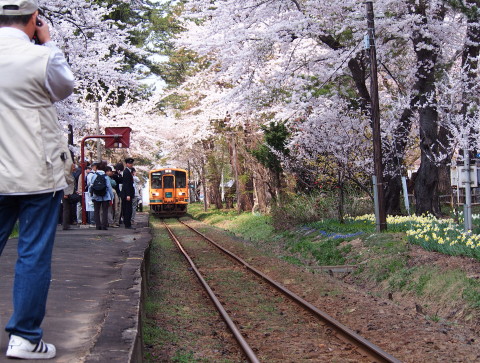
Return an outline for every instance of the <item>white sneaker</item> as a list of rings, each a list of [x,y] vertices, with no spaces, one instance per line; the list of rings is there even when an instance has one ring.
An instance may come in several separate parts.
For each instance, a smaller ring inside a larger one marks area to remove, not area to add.
[[[54,345],[45,343],[42,339],[39,343],[35,344],[21,337],[15,335],[11,335],[8,345],[6,356],[11,358],[30,359],[47,359],[54,358],[56,354],[56,349]]]

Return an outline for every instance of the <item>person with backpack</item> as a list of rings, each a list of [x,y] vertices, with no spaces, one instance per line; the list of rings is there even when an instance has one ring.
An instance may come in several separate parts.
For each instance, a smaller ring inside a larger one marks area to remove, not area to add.
[[[87,194],[91,185],[91,181],[94,174],[96,173],[98,162],[96,162],[91,165],[88,162],[85,172],[85,179],[83,184],[84,188],[83,190],[87,192]],[[94,221],[93,213],[89,207],[89,203],[86,199],[85,201],[86,205],[85,207],[87,216],[87,222],[91,227],[95,226]],[[80,208],[79,215],[80,221],[82,217],[82,208]]]
[[[93,174],[90,181],[89,192],[92,198],[94,205],[94,215],[95,225],[97,230],[107,230],[108,222],[108,208],[114,197],[110,179],[106,174],[106,163],[101,162],[97,164],[97,168],[96,173]]]

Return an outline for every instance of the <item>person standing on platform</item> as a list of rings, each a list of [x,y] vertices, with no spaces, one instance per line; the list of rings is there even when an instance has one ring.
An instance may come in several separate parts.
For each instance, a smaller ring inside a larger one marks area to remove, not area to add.
[[[135,196],[134,182],[132,172],[134,160],[133,158],[126,158],[125,161],[126,166],[123,172],[123,184],[121,192],[122,197],[123,215],[123,221],[126,229],[131,229],[132,207],[133,200]]]
[[[67,98],[74,90],[74,77],[61,50],[51,40],[49,28],[46,22],[38,17],[38,5],[36,0],[0,0],[0,222],[0,255],[3,250],[18,219],[19,232],[13,291],[13,313],[5,328],[10,336],[6,353],[8,358],[35,359],[48,359],[56,356],[56,346],[44,342],[41,324],[45,316],[47,299],[51,278],[52,253],[63,190],[67,187],[66,174],[71,172],[72,162],[66,139],[59,127],[56,112],[52,103]],[[31,43],[35,35],[39,44]]]
[[[119,197],[116,190],[117,184],[113,177],[114,174],[112,166],[107,166],[106,171],[107,176],[110,178],[111,188],[112,186],[113,198],[108,209],[108,219],[109,227],[116,228],[120,227],[118,226],[120,225],[115,225],[114,221],[116,212],[117,213],[119,213],[119,208],[117,208],[120,204],[118,200],[120,198]]]
[[[114,197],[110,179],[105,173],[107,165],[102,162],[95,164],[97,165],[95,174],[93,174],[89,188],[89,192],[92,197],[94,205],[94,215],[95,225],[97,230],[108,230],[108,209]]]
[[[123,163],[120,162],[115,165],[115,171],[112,176],[112,178],[116,183],[115,190],[118,196],[117,200],[114,205],[114,216],[113,227],[120,227],[120,220],[122,213],[123,207],[122,209],[121,195],[121,191],[123,180],[122,173],[124,169]]]
[[[64,194],[62,202],[62,226],[63,230],[69,230],[72,223],[72,209],[74,204],[72,203],[71,198],[74,194],[75,185],[73,173],[74,169],[74,164],[72,164],[72,171],[71,175],[66,175],[66,179],[68,184],[67,188],[64,189],[63,194]]]
[[[86,190],[87,194],[90,189],[93,177],[96,175],[99,162],[93,162],[90,168],[90,169],[86,175]],[[96,225],[94,215],[94,209],[93,211],[89,210],[91,211],[87,211],[87,223],[89,223],[91,228],[92,227],[96,227]],[[93,201],[90,197],[90,199],[93,206],[94,206]],[[88,171],[88,166],[87,169]]]
[[[136,171],[134,167],[132,170],[132,174],[134,182],[135,197],[134,197],[132,205],[132,216],[131,221],[132,223],[136,223],[135,221],[137,209],[141,198],[140,188],[141,188],[140,184],[140,180],[138,176],[136,175]]]

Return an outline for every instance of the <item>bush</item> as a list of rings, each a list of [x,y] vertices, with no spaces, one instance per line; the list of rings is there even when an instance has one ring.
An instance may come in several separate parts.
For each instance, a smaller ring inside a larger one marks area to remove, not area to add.
[[[297,225],[301,225],[312,222],[324,219],[339,219],[338,211],[339,207],[338,194],[335,190],[327,192],[317,192],[309,194],[296,194],[284,195],[281,206],[275,205],[272,208],[272,214],[273,224],[276,229],[290,229]],[[345,192],[344,209],[344,215],[356,216],[371,213],[373,209],[373,204],[369,197],[359,197],[357,189]]]

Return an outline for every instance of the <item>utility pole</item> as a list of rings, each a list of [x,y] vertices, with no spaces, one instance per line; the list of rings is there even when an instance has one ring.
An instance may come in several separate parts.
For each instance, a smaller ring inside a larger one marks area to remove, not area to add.
[[[377,232],[385,231],[387,227],[384,195],[383,172],[381,141],[380,118],[379,103],[377,65],[375,39],[375,30],[373,4],[373,1],[366,1],[367,20],[368,30],[368,45],[370,56],[370,73],[371,85],[370,89],[371,105],[371,114],[373,134],[374,164],[374,171],[376,178],[376,187],[377,201],[378,205],[376,209],[378,211],[378,215],[376,215],[376,224]]]
[[[464,169],[463,173],[465,173],[465,193],[464,216],[464,231],[468,233],[472,230],[472,212],[471,181],[471,176],[470,171],[471,171],[469,150],[466,147],[464,150]],[[459,182],[458,188],[461,186]]]
[[[236,189],[236,197],[237,203],[236,208],[238,213],[241,213],[242,209],[242,205],[240,189],[239,172],[238,161],[237,146],[236,139],[236,135],[233,131],[231,134],[232,146],[232,157],[234,173]]]
[[[100,135],[99,115],[99,102],[97,101],[95,106],[96,120],[96,131],[97,135]],[[99,138],[97,141],[97,161],[100,162],[102,161],[102,154],[101,145],[101,141]]]

